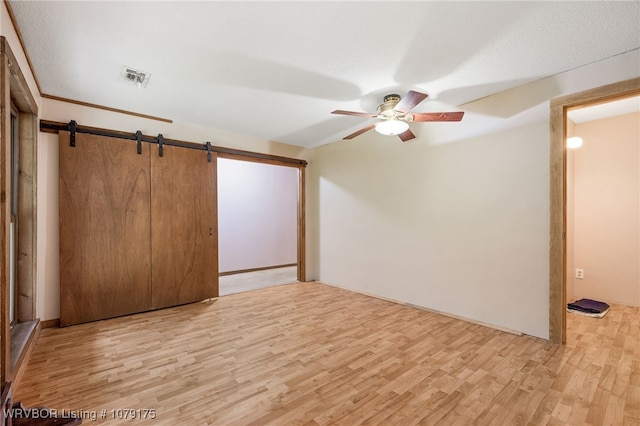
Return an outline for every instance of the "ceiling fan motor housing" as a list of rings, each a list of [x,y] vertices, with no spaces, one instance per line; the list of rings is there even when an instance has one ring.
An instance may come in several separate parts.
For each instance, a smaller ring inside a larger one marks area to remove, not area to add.
[[[383,99],[383,103],[378,106],[378,114],[387,118],[393,117],[397,117],[399,112],[394,110],[395,107],[401,99],[400,95],[396,94],[387,94]]]

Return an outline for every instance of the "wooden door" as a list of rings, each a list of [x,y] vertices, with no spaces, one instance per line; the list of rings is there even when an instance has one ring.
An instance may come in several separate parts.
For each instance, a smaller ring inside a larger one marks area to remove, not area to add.
[[[60,131],[59,139],[60,185],[59,189],[60,237],[60,325],[69,325],[144,311],[151,308],[150,203],[150,147],[144,143],[141,156],[136,154],[136,144],[131,141],[95,135],[76,134],[76,148],[69,145],[69,133]]]
[[[208,163],[206,153],[202,151],[169,146],[165,146],[163,157],[159,156],[155,149],[151,155],[151,200],[152,282],[152,305],[154,309],[199,301],[218,296],[217,216],[216,156],[212,153],[212,161]]]

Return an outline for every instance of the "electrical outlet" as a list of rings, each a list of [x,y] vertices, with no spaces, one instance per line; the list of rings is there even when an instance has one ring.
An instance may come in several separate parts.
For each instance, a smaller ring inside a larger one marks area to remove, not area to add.
[[[584,270],[582,269],[576,269],[575,277],[578,279],[584,279]]]

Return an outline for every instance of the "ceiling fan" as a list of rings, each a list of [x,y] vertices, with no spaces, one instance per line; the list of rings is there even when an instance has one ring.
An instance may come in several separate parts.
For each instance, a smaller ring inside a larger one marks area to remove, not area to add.
[[[378,113],[374,114],[359,112],[340,110],[332,111],[332,114],[346,115],[381,119],[378,122],[365,127],[343,138],[344,140],[351,139],[375,128],[377,132],[387,135],[397,135],[404,142],[415,138],[415,136],[409,128],[409,122],[446,122],[461,121],[465,112],[444,112],[422,113],[410,113],[409,111],[428,97],[428,95],[417,91],[410,91],[402,98],[397,94],[390,94],[385,96],[382,104],[378,106]]]

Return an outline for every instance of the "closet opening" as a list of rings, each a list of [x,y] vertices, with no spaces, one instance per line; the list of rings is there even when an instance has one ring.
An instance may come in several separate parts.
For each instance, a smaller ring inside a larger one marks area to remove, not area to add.
[[[237,158],[225,158],[221,155],[218,159],[218,196],[219,286],[220,296],[285,284],[290,284],[302,280],[303,252],[300,248],[304,237],[301,226],[303,221],[301,205],[303,178],[303,168],[286,164],[260,162]]]

